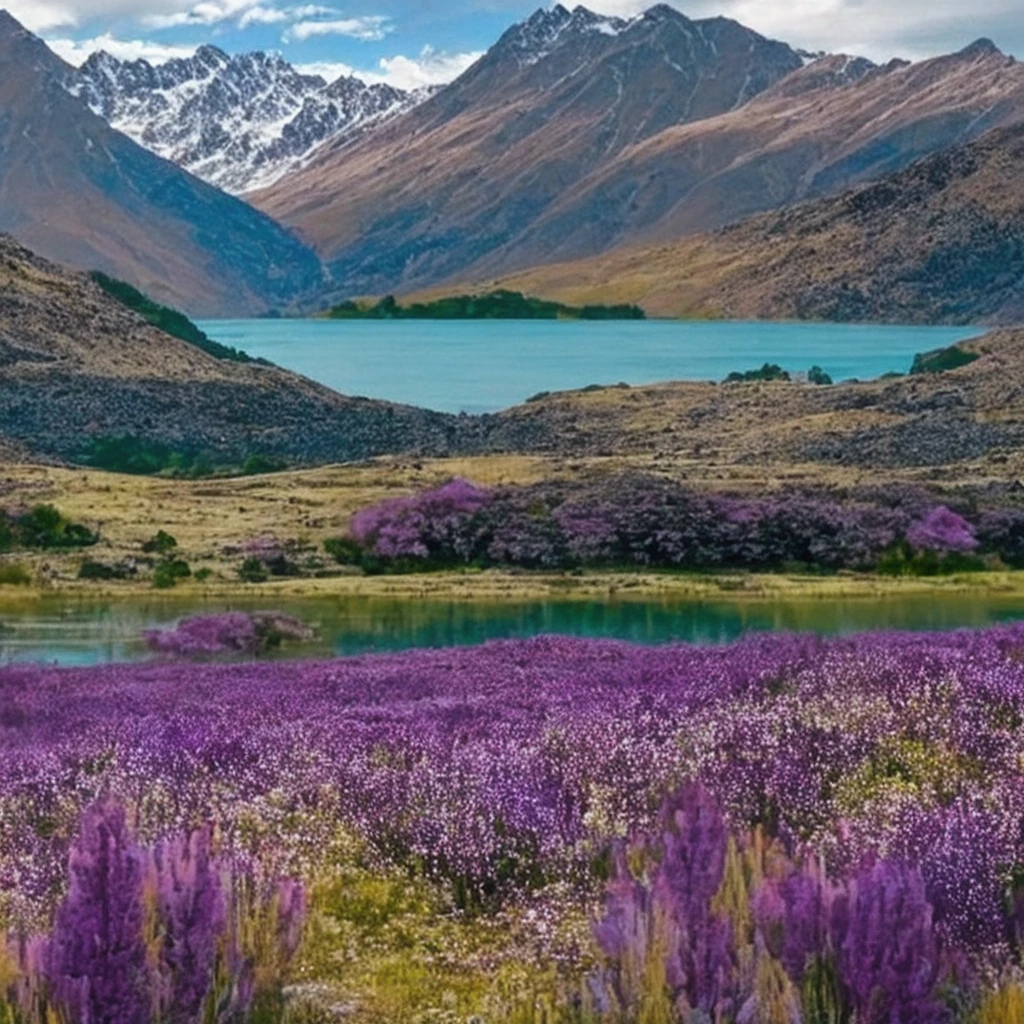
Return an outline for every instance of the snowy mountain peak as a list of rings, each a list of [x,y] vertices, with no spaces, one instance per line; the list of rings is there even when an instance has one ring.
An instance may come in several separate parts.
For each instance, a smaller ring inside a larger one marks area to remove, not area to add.
[[[102,51],[91,55],[66,86],[113,126],[147,148],[224,190],[238,194],[269,185],[305,161],[317,147],[401,113],[425,98],[421,93],[407,93],[383,84],[369,85],[351,76],[329,84],[319,76],[302,74],[279,54],[260,51],[232,56],[214,46],[204,45],[189,58],[176,58],[155,66],[146,60],[122,61]]]
[[[629,22],[617,18],[600,15],[583,6],[577,6],[571,11],[560,3],[551,8],[543,8],[535,12],[530,18],[509,30],[500,42],[499,47],[513,54],[522,66],[535,64],[553,53],[555,49],[569,41],[593,32],[609,35],[616,35],[628,26]]]

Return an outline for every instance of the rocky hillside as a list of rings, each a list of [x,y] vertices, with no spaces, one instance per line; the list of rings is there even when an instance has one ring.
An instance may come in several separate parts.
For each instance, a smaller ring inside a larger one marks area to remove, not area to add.
[[[958,346],[980,358],[951,372],[922,374],[872,382],[819,386],[796,382],[716,384],[706,383],[670,383],[645,387],[616,387],[553,395],[502,413],[490,429],[488,444],[596,465],[623,460],[717,488],[725,482],[759,481],[879,485],[897,479],[952,487],[970,481],[974,487],[1014,483],[1018,490],[1024,486],[1024,331],[1004,330]]]
[[[0,227],[40,254],[85,269],[98,269],[128,281],[160,300],[196,315],[254,315],[284,305],[321,287],[322,271],[318,258],[286,230],[248,205],[217,190],[143,148],[110,127],[63,87],[73,70],[5,12],[0,14]]]
[[[347,398],[281,369],[219,360],[150,326],[143,318],[115,301],[86,275],[66,271],[35,256],[8,237],[0,235],[0,458],[21,456],[82,462],[97,443],[128,437],[184,453],[204,452],[214,461],[237,466],[254,454],[290,464],[310,464],[359,459],[386,452],[448,452],[454,446],[473,448],[472,425],[451,417],[364,399]]]
[[[672,126],[703,120],[736,109],[805,64],[794,50],[722,18],[696,22],[663,5],[629,21],[601,17],[585,9],[555,6],[510,29],[489,53],[462,77],[407,115],[356,140],[325,145],[307,166],[252,197],[259,207],[295,228],[327,258],[335,278],[337,297],[377,292],[466,274],[468,268],[495,263],[535,264],[547,249],[523,241],[581,186],[589,172]],[[607,217],[628,216],[628,200],[611,210],[581,210],[575,235],[588,252]]]
[[[307,166],[252,197],[258,205],[311,240],[332,267],[335,296],[414,290],[439,284],[494,278],[531,266],[592,257],[626,246],[661,243],[719,228],[750,216],[891,174],[926,156],[975,139],[987,130],[1024,121],[1024,68],[985,40],[949,56],[914,64],[896,61],[880,68],[863,59],[832,55],[812,59],[724,19],[692,21],[664,5],[630,21],[602,18],[583,9],[542,11],[508,33],[469,73],[410,114],[350,144],[324,147]]]
[[[327,139],[341,139],[412,108],[427,94],[406,92],[382,83],[369,85],[354,77],[342,77],[330,84],[320,77],[301,74],[279,55],[256,52],[232,56],[209,44],[187,59],[176,59],[154,66],[145,60],[121,61],[104,52],[93,54],[68,82],[69,91],[83,99],[96,114],[143,146],[233,195],[270,185],[302,162]]]
[[[642,303],[650,313],[674,316],[707,315],[743,319],[804,319],[955,324],[1024,322],[1024,183],[1019,170],[1024,160],[1024,125],[995,130],[976,142],[926,158],[904,171],[834,197],[805,203],[777,213],[759,216],[715,234],[670,245],[616,252],[595,260],[540,269],[508,279],[502,285],[564,301],[585,302],[590,297]]]

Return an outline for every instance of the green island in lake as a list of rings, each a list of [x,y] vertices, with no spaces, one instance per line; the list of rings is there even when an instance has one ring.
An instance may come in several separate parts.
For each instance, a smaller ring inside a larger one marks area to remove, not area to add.
[[[333,307],[324,314],[329,319],[371,319],[392,320],[396,319],[483,320],[644,320],[647,316],[639,306],[627,304],[571,306],[558,302],[529,297],[515,291],[499,290],[477,295],[457,295],[403,305],[393,296],[389,295],[375,302],[371,300],[349,300]]]

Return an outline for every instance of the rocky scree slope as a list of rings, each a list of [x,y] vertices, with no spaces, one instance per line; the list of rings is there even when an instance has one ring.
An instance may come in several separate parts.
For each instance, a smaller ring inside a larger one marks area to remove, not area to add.
[[[1019,171],[1024,159],[1024,123],[992,131],[975,142],[928,157],[901,172],[844,193],[753,218],[719,232],[670,245],[622,250],[591,261],[542,268],[501,281],[501,286],[578,303],[596,297],[641,303],[650,314],[676,316],[708,315],[736,319],[785,319],[966,324],[1019,324],[1024,322],[1024,182]]]
[[[112,128],[64,89],[72,69],[8,14],[0,11],[0,227],[40,254],[86,269],[97,269],[133,284],[163,302],[199,316],[255,315],[321,289],[324,271],[314,253],[270,218],[156,156]]]
[[[341,77],[330,84],[321,77],[302,74],[280,56],[257,51],[233,57],[210,45],[200,47],[193,57],[154,65],[145,60],[121,61],[104,52],[95,53],[67,80],[68,91],[84,100],[92,111],[143,146],[233,195],[270,185],[301,163],[326,140],[346,137],[409,110],[430,93],[421,91],[407,92],[383,83],[367,84],[354,77]]]
[[[67,271],[32,254],[8,236],[0,236],[0,454],[80,461],[94,439],[134,437],[182,450],[209,452],[213,459],[239,465],[256,453],[294,464],[315,464],[353,460],[389,452],[447,453],[455,447],[471,451],[476,442],[471,421],[366,399],[344,397],[306,379],[277,368],[222,361],[161,332],[111,298],[86,275]]]

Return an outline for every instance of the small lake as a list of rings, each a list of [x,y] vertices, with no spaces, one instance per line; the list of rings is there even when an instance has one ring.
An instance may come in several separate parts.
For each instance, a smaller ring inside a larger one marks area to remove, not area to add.
[[[284,651],[286,656],[317,657],[475,644],[494,639],[554,634],[621,639],[642,644],[685,642],[708,644],[726,643],[750,632],[793,631],[838,635],[885,629],[914,631],[977,628],[1024,619],[1024,597],[954,594],[876,599],[820,599],[795,601],[545,600],[518,602],[465,602],[379,598],[312,599],[268,602],[186,602],[157,598],[87,603],[57,599],[0,607],[0,665],[22,662],[41,662],[72,666],[139,661],[150,657],[140,638],[144,628],[170,625],[183,616],[228,610],[280,609],[318,627],[318,642]]]
[[[515,405],[537,393],[624,382],[635,385],[672,380],[722,380],[732,371],[747,371],[770,361],[791,372],[804,372],[817,364],[836,380],[869,379],[891,372],[907,372],[916,353],[935,350],[984,332],[970,328],[819,324],[649,321],[633,322],[481,321],[345,321],[286,320],[204,321],[199,325],[213,339],[302,374],[343,393],[400,402],[445,412],[487,413]]]

